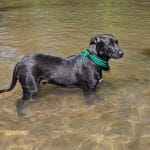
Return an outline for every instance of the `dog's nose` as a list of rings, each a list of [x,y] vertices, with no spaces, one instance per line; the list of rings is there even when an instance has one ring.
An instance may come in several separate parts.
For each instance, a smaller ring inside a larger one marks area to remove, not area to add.
[[[119,54],[123,54],[123,51],[121,50],[120,49]]]
[[[123,52],[124,51],[120,50],[118,52],[121,57],[123,56]]]

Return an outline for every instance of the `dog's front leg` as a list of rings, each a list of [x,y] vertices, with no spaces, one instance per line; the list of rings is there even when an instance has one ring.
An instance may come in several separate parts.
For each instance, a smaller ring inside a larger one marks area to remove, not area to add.
[[[93,89],[83,89],[83,91],[86,103],[89,105],[94,104],[95,100],[98,99],[97,93],[96,92],[96,88],[91,88]]]

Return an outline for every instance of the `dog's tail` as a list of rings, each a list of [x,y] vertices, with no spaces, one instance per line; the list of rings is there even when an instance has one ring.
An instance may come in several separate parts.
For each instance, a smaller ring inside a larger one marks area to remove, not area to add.
[[[2,89],[1,88],[0,93],[11,91],[15,86],[17,82],[18,70],[19,64],[21,63],[18,63],[15,67],[13,73],[12,81],[9,87],[5,88],[6,89]]]

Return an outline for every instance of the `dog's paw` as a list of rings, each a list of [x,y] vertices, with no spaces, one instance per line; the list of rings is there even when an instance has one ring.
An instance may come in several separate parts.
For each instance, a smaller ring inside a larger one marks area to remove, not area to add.
[[[25,113],[21,111],[18,112],[17,110],[17,116],[20,117],[26,117],[26,113]]]

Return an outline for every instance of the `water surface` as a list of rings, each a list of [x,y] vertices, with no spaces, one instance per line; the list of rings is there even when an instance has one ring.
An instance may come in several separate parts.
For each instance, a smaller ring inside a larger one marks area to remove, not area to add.
[[[103,73],[104,81],[98,86],[97,91],[100,98],[99,102],[91,106],[87,106],[84,101],[83,95],[81,89],[66,89],[52,85],[47,85],[42,87],[37,98],[38,102],[34,103],[27,103],[25,108],[27,115],[26,117],[17,117],[16,112],[15,103],[21,96],[21,88],[18,82],[15,89],[8,93],[0,94],[0,149],[5,150],[93,150],[148,150],[150,146],[150,100],[150,35],[150,12],[149,10],[150,4],[149,0],[128,0],[124,1],[110,0],[53,0],[23,0],[17,1],[1,0],[0,5],[0,88],[7,86],[11,80],[13,68],[17,61],[21,59],[23,56],[35,53],[43,53],[65,57],[74,54],[80,53],[81,49],[88,47],[89,39],[94,35],[106,33],[110,33],[116,36],[119,40],[120,46],[125,52],[124,58],[110,61],[111,71]]]

